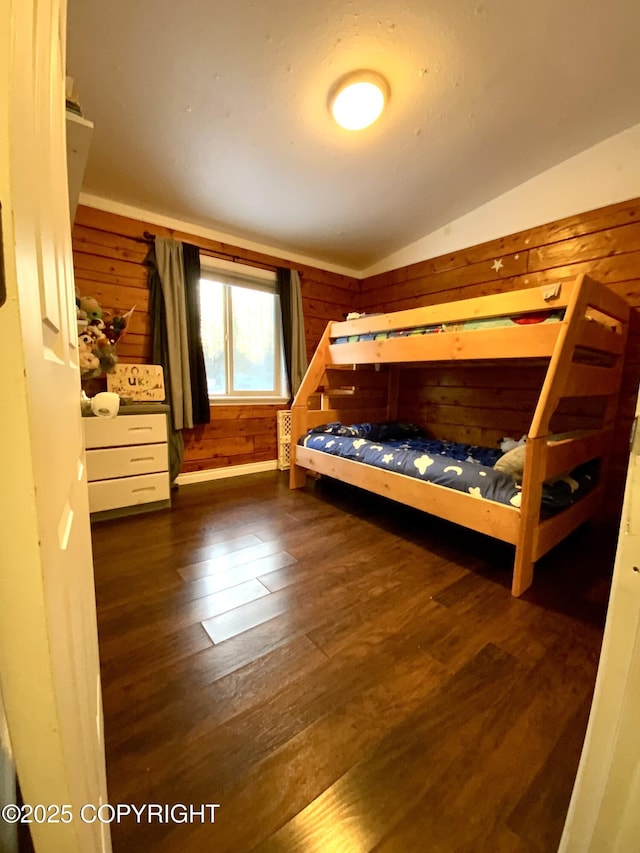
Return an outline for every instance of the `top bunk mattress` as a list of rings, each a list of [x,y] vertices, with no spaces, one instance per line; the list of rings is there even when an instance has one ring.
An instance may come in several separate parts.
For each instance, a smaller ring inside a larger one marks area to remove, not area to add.
[[[332,338],[332,344],[354,343],[364,341],[383,340],[393,338],[437,334],[452,332],[486,330],[513,327],[536,324],[561,322],[564,317],[564,310],[547,310],[549,311],[531,312],[510,316],[501,316],[482,318],[477,318],[454,322],[388,330]],[[359,315],[363,317],[376,317],[373,315]]]

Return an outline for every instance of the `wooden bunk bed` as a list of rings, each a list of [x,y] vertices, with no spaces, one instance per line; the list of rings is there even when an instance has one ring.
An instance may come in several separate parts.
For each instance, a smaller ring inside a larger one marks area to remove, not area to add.
[[[326,328],[292,406],[290,487],[303,488],[307,473],[335,478],[515,545],[512,595],[519,596],[532,584],[535,561],[598,511],[602,500],[607,457],[616,413],[630,309],[626,302],[604,286],[586,276],[558,284],[331,323]],[[543,365],[544,377],[527,433],[520,508],[477,497],[391,471],[376,468],[299,445],[296,441],[311,429],[330,422],[351,423],[397,421],[400,371],[430,365],[490,364],[496,367],[496,387],[500,382],[500,365],[512,362]],[[600,460],[598,486],[568,508],[546,519],[540,516],[543,483],[590,460]],[[549,422],[562,399],[598,397],[603,399],[599,427],[576,431],[570,438],[549,442]],[[559,312],[557,322],[465,330],[465,321],[532,315],[551,310]],[[442,334],[416,333],[442,324]],[[401,337],[385,336],[401,329]]]

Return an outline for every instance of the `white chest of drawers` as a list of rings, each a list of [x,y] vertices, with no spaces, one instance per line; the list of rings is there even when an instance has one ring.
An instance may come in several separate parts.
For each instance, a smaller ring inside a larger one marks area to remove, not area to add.
[[[154,407],[153,413],[140,413],[140,406],[131,407],[131,413],[122,414],[114,419],[87,417],[83,419],[86,454],[90,509],[92,520],[157,509],[170,506],[170,487],[168,471],[167,416],[162,407]]]

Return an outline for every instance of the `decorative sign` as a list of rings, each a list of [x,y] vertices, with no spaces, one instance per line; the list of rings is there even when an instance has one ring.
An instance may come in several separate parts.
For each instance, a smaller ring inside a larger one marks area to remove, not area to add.
[[[107,382],[108,390],[116,393],[123,399],[128,399],[138,401],[148,401],[161,402],[165,400],[165,392],[162,366],[158,365],[139,364],[128,364],[118,363],[113,373],[107,373]]]

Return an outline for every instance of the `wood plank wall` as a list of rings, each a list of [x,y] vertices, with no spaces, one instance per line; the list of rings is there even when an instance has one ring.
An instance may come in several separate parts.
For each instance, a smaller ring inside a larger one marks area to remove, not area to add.
[[[548,284],[587,273],[627,299],[634,308],[625,363],[614,445],[610,485],[618,501],[622,493],[628,457],[628,442],[640,374],[640,198],[564,219],[365,279],[362,283],[360,305],[353,310],[386,312]],[[426,369],[402,372],[399,415],[429,427],[436,436],[464,439],[474,443],[488,437],[492,440],[507,433],[518,437],[525,432],[542,378],[540,368],[478,367],[445,370]],[[569,429],[582,415],[597,417],[597,401],[585,400],[565,408],[563,416],[552,421],[552,430]],[[494,371],[500,370],[499,382]]]
[[[240,262],[271,269],[280,266],[297,268],[301,277],[307,346],[311,356],[328,321],[342,318],[357,299],[359,283],[356,279],[262,254],[80,205],[77,212],[72,235],[76,286],[81,296],[95,296],[105,312],[122,313],[136,305],[131,325],[117,349],[120,362],[147,363],[151,362],[151,332],[146,268],[143,262],[149,247],[143,237],[145,230],[158,236],[175,238],[199,246],[203,254],[235,259]],[[216,406],[211,407],[212,423],[185,432],[184,472],[277,459],[276,412],[286,406]]]
[[[634,308],[626,356],[613,457],[612,488],[621,496],[628,457],[628,441],[640,373],[640,200],[636,199],[564,219],[362,280],[300,266],[308,350],[311,355],[327,322],[353,310],[389,311],[545,284],[587,272],[626,298]],[[122,312],[137,305],[131,329],[118,348],[121,361],[150,362],[151,344],[146,270],[143,261],[148,248],[142,237],[144,230],[160,236],[172,236],[200,246],[203,253],[228,257],[267,268],[292,265],[286,261],[79,205],[73,232],[75,281],[81,295],[95,295],[105,310]],[[472,441],[493,441],[507,432],[519,436],[527,430],[529,414],[542,381],[541,368],[501,367],[500,383],[495,382],[494,367],[480,366],[463,369],[406,371],[401,386],[400,415],[430,426],[435,434]],[[187,432],[184,472],[273,459],[277,456],[275,423],[278,406],[217,406],[212,409],[212,424]],[[596,401],[579,401],[551,426],[557,430],[570,428],[576,420],[597,412]]]

